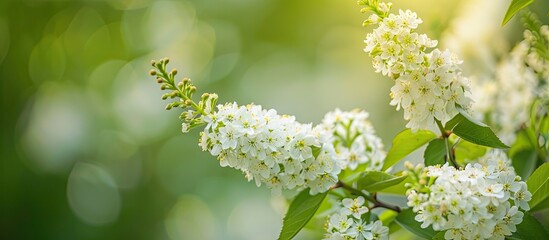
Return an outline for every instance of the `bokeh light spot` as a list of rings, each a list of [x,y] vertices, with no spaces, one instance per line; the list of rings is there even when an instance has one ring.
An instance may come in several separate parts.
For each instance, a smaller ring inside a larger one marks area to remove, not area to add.
[[[75,165],[69,177],[67,185],[67,195],[70,207],[77,216],[86,223],[93,225],[105,225],[113,222],[117,220],[120,211],[121,201],[119,193],[113,178],[100,166],[90,163],[79,162]]]
[[[218,228],[216,225],[215,219],[207,204],[197,197],[188,195],[186,196],[182,196],[169,212],[165,220],[165,224],[166,230],[170,239],[175,240],[198,239],[202,240],[221,239],[218,235]]]
[[[26,122],[21,122],[24,129],[21,141],[22,147],[28,156],[31,167],[44,171],[54,173],[58,173],[66,171],[78,157],[88,151],[90,147],[89,142],[91,136],[91,132],[93,117],[87,110],[87,106],[75,88],[52,83],[47,83],[40,88],[34,100],[34,103],[28,114],[21,115],[27,117]]]

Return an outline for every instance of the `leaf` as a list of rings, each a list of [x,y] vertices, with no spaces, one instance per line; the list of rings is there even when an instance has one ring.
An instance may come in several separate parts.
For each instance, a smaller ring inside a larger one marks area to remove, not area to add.
[[[532,172],[534,171],[536,167],[537,155],[537,151],[534,149],[524,149],[517,152],[511,157],[513,166],[518,175],[521,176],[522,180],[527,180]]]
[[[528,211],[524,213],[523,221],[517,226],[517,231],[508,239],[534,240],[535,239],[549,239],[549,233],[538,220],[534,218]]]
[[[424,153],[424,157],[425,165],[427,166],[431,166],[439,164],[441,165],[445,163],[445,156],[447,151],[446,146],[445,140],[440,138],[438,138],[431,141],[430,141],[426,148]]]
[[[487,147],[474,144],[470,142],[466,141],[459,141],[455,147],[454,152],[455,150],[455,157],[457,162],[461,164],[465,165],[466,160],[472,160],[476,159],[485,155],[487,148]]]
[[[378,192],[385,193],[399,195],[405,195],[407,188],[405,187],[406,183],[410,183],[414,182],[410,179],[412,178],[406,178],[406,179],[398,184],[384,189]]]
[[[320,154],[322,150],[322,148],[320,147],[315,146],[311,146],[312,153],[314,158],[316,159]]]
[[[548,207],[549,195],[549,163],[544,163],[534,171],[527,181],[528,189],[532,194],[532,198],[529,202],[530,210],[533,211],[541,210]]]
[[[394,220],[398,214],[397,212],[393,211],[384,211],[378,216],[379,218],[379,220],[381,220],[384,226],[387,226],[394,221]]]
[[[445,232],[439,232],[431,239],[434,240],[445,240],[445,236],[444,238]]]
[[[288,240],[293,238],[307,223],[312,217],[315,213],[323,201],[326,196],[328,192],[321,193],[314,195],[309,195],[309,189],[307,188],[298,194],[295,198],[290,205],[285,217],[283,221],[283,226],[278,239],[281,240]]]
[[[383,164],[382,171],[383,171],[392,166],[406,156],[422,146],[436,137],[436,136],[433,132],[425,130],[419,130],[414,133],[410,129],[406,129],[398,134],[393,140],[392,145],[384,161],[384,166]]]
[[[460,108],[458,106],[459,113],[452,119],[448,122],[445,128],[452,131],[455,134],[465,140],[476,144],[490,147],[499,148],[510,148],[503,143],[499,139],[488,126],[483,123],[476,121]]]
[[[394,176],[383,172],[375,171],[365,171],[360,177],[357,182],[357,188],[360,190],[365,190],[369,192],[377,192],[391,186],[397,185],[405,179],[407,178],[407,175],[399,176]]]
[[[426,228],[421,228],[421,223],[416,221],[415,218],[415,214],[412,210],[411,207],[400,212],[398,216],[394,219],[399,225],[418,236],[419,236],[426,239],[431,239],[435,237],[438,233],[438,232],[433,230],[430,226]]]
[[[529,135],[532,135],[530,127],[525,129],[523,129],[517,133],[517,136],[515,141],[511,147],[508,153],[509,156],[512,160],[512,164],[515,169],[517,173],[523,180],[527,180],[536,167],[537,155],[536,147],[532,145],[532,141]]]
[[[510,4],[508,9],[504,17],[502,24],[503,27],[517,12],[531,4],[534,0],[512,0],[511,4]]]

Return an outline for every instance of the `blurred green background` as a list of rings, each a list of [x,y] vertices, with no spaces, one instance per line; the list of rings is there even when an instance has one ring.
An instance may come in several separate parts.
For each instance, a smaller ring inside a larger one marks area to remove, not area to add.
[[[307,1],[285,0],[199,0],[175,1],[130,0],[90,1],[4,0],[0,2],[0,68],[2,105],[1,186],[1,239],[275,239],[287,204],[282,197],[271,198],[270,191],[245,181],[240,172],[219,167],[217,160],[197,147],[198,130],[182,136],[177,111],[165,111],[158,85],[148,74],[150,60],[168,57],[181,74],[192,78],[200,91],[218,92],[221,102],[257,103],[297,117],[300,121],[318,123],[325,113],[337,107],[346,110],[361,108],[369,111],[373,123],[386,145],[405,126],[401,114],[388,105],[392,82],[373,72],[369,58],[362,50],[366,30],[360,26],[364,18],[354,0],[329,0]],[[467,26],[454,19],[470,20],[472,1],[452,1],[423,0],[419,1],[394,1],[396,8],[412,8],[425,21],[420,29],[434,38],[449,39],[441,42],[467,59],[464,68],[471,72],[490,72],[491,64],[516,41],[521,39],[521,26],[516,20],[501,29],[499,25],[508,2],[482,0],[488,9],[475,10],[479,25]],[[311,233],[304,232],[300,238],[318,238]],[[549,9],[548,3],[537,2],[541,9]]]

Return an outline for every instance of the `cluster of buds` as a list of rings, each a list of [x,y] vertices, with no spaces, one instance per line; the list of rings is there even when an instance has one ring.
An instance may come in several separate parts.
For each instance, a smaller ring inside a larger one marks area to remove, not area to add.
[[[375,13],[375,15],[373,15],[368,19],[364,21],[363,25],[366,26],[371,24],[376,23],[379,18],[383,18],[388,16],[392,6],[392,3],[388,2],[379,2],[379,0],[360,0],[356,3],[364,7],[361,10],[362,14],[363,13],[370,11]]]
[[[175,76],[178,74],[176,68],[168,72],[166,67],[169,62],[169,58],[164,58],[158,61],[152,61],[151,64],[154,68],[149,72],[151,76],[155,76],[157,81],[160,85],[161,90],[166,90],[170,91],[162,96],[162,100],[171,99],[178,99],[167,104],[166,109],[168,110],[179,107],[184,110],[180,115],[180,119],[183,121],[182,126],[182,132],[187,132],[195,127],[204,125],[205,123],[203,117],[213,114],[218,98],[217,94],[203,93],[198,104],[193,99],[193,95],[197,90],[189,78],[185,77],[179,82],[175,84]]]

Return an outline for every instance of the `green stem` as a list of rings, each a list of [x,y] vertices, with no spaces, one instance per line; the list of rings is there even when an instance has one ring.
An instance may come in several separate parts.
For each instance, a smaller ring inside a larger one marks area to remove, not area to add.
[[[380,207],[392,210],[397,212],[401,211],[400,207],[382,202],[378,200],[376,195],[371,196],[359,190],[340,181],[338,181],[338,183],[332,188],[338,188],[340,187],[355,195],[364,197],[365,199],[374,204],[374,205],[371,209],[375,208]]]
[[[192,107],[201,114],[204,115],[209,115],[201,108],[189,97],[180,89],[176,86],[173,77],[174,76],[170,77],[170,73],[169,75],[166,70],[165,65],[161,65],[163,66],[156,68],[160,71],[160,75],[166,82],[170,87],[171,90],[177,90],[179,97],[183,99],[185,102],[185,100],[189,100],[191,104]]]
[[[452,145],[450,147],[449,137],[451,134],[451,132],[446,130],[443,126],[441,122],[437,119],[435,119],[435,121],[441,133],[441,135],[444,139],[446,148],[446,161],[451,163],[454,167],[458,168],[459,167],[456,161],[455,162],[455,158]]]

